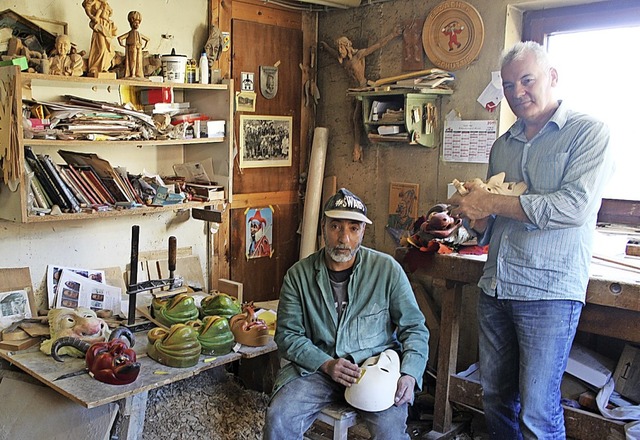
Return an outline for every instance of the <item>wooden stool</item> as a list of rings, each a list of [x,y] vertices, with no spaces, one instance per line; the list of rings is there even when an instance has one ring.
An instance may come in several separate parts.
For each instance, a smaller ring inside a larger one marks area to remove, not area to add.
[[[348,429],[357,423],[357,412],[349,406],[337,404],[333,404],[323,409],[316,419],[331,426],[333,430],[333,440],[348,440]]]

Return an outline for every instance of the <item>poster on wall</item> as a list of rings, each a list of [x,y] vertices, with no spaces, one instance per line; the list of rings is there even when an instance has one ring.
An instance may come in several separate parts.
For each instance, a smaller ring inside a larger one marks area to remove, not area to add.
[[[245,211],[245,218],[246,232],[245,234],[246,250],[245,254],[247,259],[252,259],[272,256],[274,251],[272,246],[273,226],[273,208],[270,206],[263,208],[250,208]]]
[[[413,225],[418,216],[418,207],[419,185],[415,183],[391,183],[390,186],[387,231],[398,245],[401,238],[409,235],[412,231]]]
[[[240,168],[282,167],[291,166],[292,162],[290,143],[292,132],[292,116],[277,116],[241,115],[239,132],[240,142]]]

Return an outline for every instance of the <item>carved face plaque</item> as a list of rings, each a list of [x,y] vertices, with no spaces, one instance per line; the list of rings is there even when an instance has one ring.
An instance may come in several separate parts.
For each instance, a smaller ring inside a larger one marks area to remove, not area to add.
[[[484,36],[484,28],[482,19],[477,11],[472,5],[460,0],[448,0],[441,3],[431,10],[424,24],[422,38],[424,49],[430,61],[440,68],[450,71],[455,71],[473,62],[478,56],[483,44]]]
[[[266,99],[270,99],[274,98],[277,93],[278,87],[278,68],[274,66],[260,66],[260,89],[262,94]]]

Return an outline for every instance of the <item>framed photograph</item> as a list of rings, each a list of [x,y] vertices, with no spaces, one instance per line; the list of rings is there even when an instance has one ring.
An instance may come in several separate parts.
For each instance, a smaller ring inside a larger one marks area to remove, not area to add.
[[[291,152],[292,116],[275,116],[241,115],[239,131],[240,147],[240,168],[284,167],[292,164]]]
[[[0,293],[0,329],[6,328],[13,323],[23,319],[32,317],[32,305],[27,290],[14,290]]]
[[[240,111],[251,112],[255,112],[256,92],[242,91],[244,92],[236,92],[236,110],[240,112]]]

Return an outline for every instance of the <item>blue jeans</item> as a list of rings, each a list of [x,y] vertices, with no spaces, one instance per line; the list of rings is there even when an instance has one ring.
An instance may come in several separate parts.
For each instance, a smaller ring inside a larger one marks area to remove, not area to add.
[[[288,383],[276,393],[273,397],[267,410],[263,436],[263,440],[291,440],[302,439],[305,432],[310,428],[320,411],[331,403],[341,403],[346,405],[344,394],[345,387],[333,381],[330,377],[323,373],[318,372],[313,374],[298,378]],[[398,407],[394,405],[385,411],[371,412],[356,410],[366,425],[374,440],[408,440],[406,420],[408,415],[408,403]]]
[[[487,427],[492,438],[497,440],[534,439],[542,440],[565,439],[563,410],[560,403],[560,386],[582,308],[582,303],[568,300],[546,300],[528,301],[500,300],[481,292],[478,304],[480,372],[483,391],[483,403]]]

